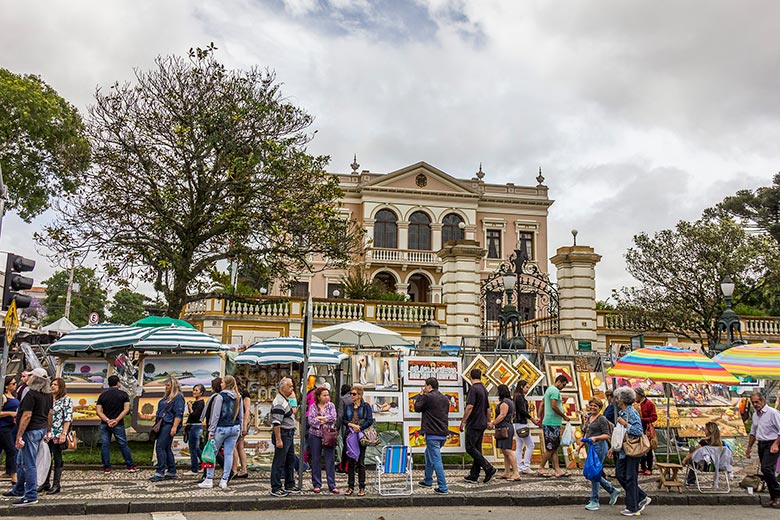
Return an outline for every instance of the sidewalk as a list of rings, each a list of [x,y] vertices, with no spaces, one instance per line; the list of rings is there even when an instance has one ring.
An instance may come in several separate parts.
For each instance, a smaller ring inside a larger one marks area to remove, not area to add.
[[[446,470],[450,494],[440,495],[416,485],[422,477],[422,469],[414,471],[414,492],[413,496],[381,497],[374,491],[375,471],[367,468],[367,495],[363,497],[313,493],[309,473],[304,476],[304,493],[284,498],[270,496],[269,472],[265,471],[251,472],[249,479],[234,479],[227,490],[215,489],[205,490],[196,487],[199,477],[180,468],[178,479],[156,483],[149,482],[154,470],[145,469],[133,474],[120,467],[107,476],[100,470],[66,469],[63,475],[62,492],[56,495],[40,495],[38,504],[24,507],[12,507],[9,500],[0,500],[0,516],[21,515],[27,516],[100,514],[107,515],[164,511],[229,511],[371,507],[448,506],[546,506],[587,504],[591,485],[576,471],[570,478],[548,479],[530,475],[517,482],[507,482],[497,478],[487,484],[470,484],[463,481],[466,472],[462,470]],[[741,477],[737,475],[730,494],[704,495],[697,492],[669,493],[657,489],[657,475],[640,477],[640,485],[653,499],[652,507],[667,505],[748,505],[758,507],[761,501],[768,502],[768,494],[750,495],[736,485]],[[346,475],[337,474],[337,484],[342,492],[346,489]],[[10,480],[0,481],[4,491],[10,488]],[[611,507],[603,504],[602,509]],[[616,515],[620,510],[615,506]]]

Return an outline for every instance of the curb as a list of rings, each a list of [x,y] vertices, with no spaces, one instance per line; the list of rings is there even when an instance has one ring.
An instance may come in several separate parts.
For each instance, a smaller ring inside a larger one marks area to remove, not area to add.
[[[200,498],[196,501],[170,500],[151,503],[147,501],[58,501],[54,503],[44,503],[23,507],[14,507],[7,503],[0,506],[0,516],[29,516],[100,515],[105,516],[123,514],[180,511],[178,512],[281,510],[312,509],[398,508],[413,507],[462,507],[466,506],[495,507],[507,506],[518,507],[561,506],[583,505],[588,498],[583,496],[525,496],[517,494],[496,494],[478,495],[458,493],[447,495],[437,495],[421,494],[408,496],[330,497],[299,497],[284,499],[268,497],[256,498]],[[654,505],[694,506],[739,505],[757,506],[769,502],[769,495],[702,495],[656,494],[651,496]]]

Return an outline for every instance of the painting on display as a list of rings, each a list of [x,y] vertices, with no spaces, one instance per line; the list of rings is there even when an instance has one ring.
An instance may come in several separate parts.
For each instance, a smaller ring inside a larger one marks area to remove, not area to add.
[[[165,381],[168,377],[172,376],[178,379],[181,386],[190,388],[197,384],[201,384],[210,389],[212,379],[220,376],[222,359],[217,355],[181,355],[174,356],[148,356],[143,359],[142,371],[143,375],[143,385],[145,390],[163,390]]]
[[[598,372],[590,372],[588,375],[590,384],[590,388],[592,396],[601,400],[606,404],[606,392],[608,388],[608,385],[602,373]]]
[[[67,386],[75,388],[78,387],[101,387],[105,386],[109,365],[107,359],[88,359],[73,358],[65,360],[62,364],[62,368],[61,375]]]
[[[464,401],[464,397],[462,388],[440,388],[439,392],[450,400],[449,415],[449,419],[460,418],[463,416],[465,406]],[[403,412],[404,418],[411,419],[421,419],[421,413],[414,412],[414,398],[421,393],[421,388],[406,388],[403,393],[404,397],[404,403],[405,407]]]
[[[376,382],[376,375],[377,369],[376,365],[378,357],[366,354],[360,354],[358,355],[353,355],[351,359],[352,377],[353,384],[358,384],[365,389],[374,389]]]
[[[586,372],[579,372],[577,376],[579,380],[579,390],[581,399],[583,403],[587,403],[593,396],[591,385],[590,374]]]
[[[561,392],[561,406],[562,410],[566,415],[568,421],[574,425],[579,425],[581,422],[579,394],[573,393]]]
[[[546,364],[546,371],[548,384],[552,385],[558,376],[563,375],[568,379],[569,383],[566,388],[567,390],[574,391],[578,391],[578,383],[573,362],[569,361],[548,361]]]
[[[481,370],[482,376],[481,380],[487,391],[492,389],[493,385],[489,378],[485,375],[491,366],[487,359],[478,354],[467,367],[463,370],[462,377],[466,382],[470,384],[470,370],[477,369]]]
[[[156,414],[159,401],[165,395],[161,392],[147,392],[142,395],[135,397],[132,408],[132,425],[135,430],[141,432],[148,432],[154,424],[156,420]],[[192,401],[192,396],[191,391],[184,392],[185,402]],[[185,405],[183,423],[185,423],[188,416],[188,407]]]
[[[375,357],[375,364],[377,368],[375,371],[375,388],[378,390],[399,390],[398,371],[398,358],[392,357]]]
[[[543,396],[526,396],[528,404],[528,409],[529,413],[534,420],[538,420],[542,418]]]
[[[380,422],[403,422],[403,416],[401,404],[402,396],[401,392],[375,392],[365,391],[363,397],[364,401],[368,403],[371,407],[375,421]]]
[[[425,437],[421,431],[421,425],[419,421],[406,421],[404,424],[404,443],[411,448],[413,453],[422,453],[425,449]],[[463,437],[459,429],[459,421],[448,423],[448,434],[444,445],[441,450],[443,452],[464,452],[463,441]]]
[[[439,382],[440,386],[460,386],[461,362],[460,358],[430,357],[415,357],[405,357],[405,384],[423,386],[426,379],[430,377],[435,377]]]
[[[726,385],[687,384],[671,384],[671,394],[675,402],[681,406],[729,406],[732,402],[729,389]]]
[[[78,426],[100,425],[101,421],[97,414],[96,408],[98,399],[100,395],[101,391],[83,391],[73,390],[68,392],[72,400],[73,406],[73,422]]]
[[[482,446],[481,446],[483,455],[488,462],[495,465],[497,461],[495,453],[495,439],[493,430],[485,430],[482,440]],[[503,461],[503,456],[500,456],[501,460]]]
[[[529,392],[533,390],[544,378],[544,373],[538,368],[525,356],[521,355],[512,364],[519,375],[519,380],[525,380],[530,384]]]
[[[496,386],[503,384],[511,388],[519,379],[519,374],[511,364],[502,358],[497,358],[493,365],[488,369],[487,376]]]
[[[648,397],[654,397],[652,396],[663,397],[664,395],[664,387],[662,383],[657,383],[649,379],[623,378],[616,378],[617,387],[629,386],[635,390],[639,388],[643,389]]]
[[[531,464],[535,465],[539,465],[541,463],[543,455],[543,447],[544,447],[542,430],[537,429],[532,429],[529,435],[531,436],[534,442],[534,446],[531,459]]]
[[[267,433],[261,433],[244,437],[244,448],[248,456],[253,464],[262,465],[271,465],[274,453],[274,447],[271,442],[271,436],[270,431]]]
[[[257,403],[253,403],[254,410],[255,426],[257,430],[270,430],[272,426],[272,423],[270,418],[271,404],[270,402],[259,402]]]
[[[712,407],[678,407],[680,422],[677,432],[680,437],[689,437],[699,438],[704,437],[704,428],[706,423],[712,421],[716,422],[720,429],[721,436],[725,438],[743,436],[747,435],[744,425],[741,419],[737,405],[732,406]]]
[[[667,425],[667,403],[668,399],[664,398],[662,399],[653,399],[653,401],[656,406],[657,415],[658,419],[654,423],[655,428],[665,428]],[[679,427],[680,423],[680,417],[678,408],[675,402],[673,400],[669,405],[669,426],[673,428]]]

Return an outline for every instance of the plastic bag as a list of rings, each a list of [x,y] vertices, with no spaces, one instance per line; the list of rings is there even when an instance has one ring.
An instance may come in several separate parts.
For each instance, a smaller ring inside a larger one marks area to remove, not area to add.
[[[566,423],[566,425],[561,436],[560,445],[565,447],[570,446],[574,444],[575,440],[574,430],[570,423]]]
[[[202,468],[214,468],[215,466],[216,460],[215,443],[213,439],[212,439],[207,442],[202,451],[201,457],[202,463]]]
[[[38,450],[36,458],[37,484],[39,486],[45,482],[49,474],[52,459],[49,446],[46,442],[41,441]]]
[[[587,453],[587,457],[583,469],[583,474],[587,480],[600,480],[603,468],[603,464],[595,447],[592,442],[588,442],[589,445]],[[589,441],[589,439],[583,439],[583,441]]]
[[[354,460],[358,460],[360,455],[360,451],[359,434],[351,430],[350,431],[346,440],[346,453],[348,457]]]
[[[618,423],[615,427],[612,434],[611,445],[613,451],[621,451],[622,447],[626,434],[626,428],[622,424]]]

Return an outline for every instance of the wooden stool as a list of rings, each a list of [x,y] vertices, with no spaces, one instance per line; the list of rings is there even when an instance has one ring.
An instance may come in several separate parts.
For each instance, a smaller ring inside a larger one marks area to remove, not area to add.
[[[656,464],[660,470],[660,477],[658,489],[666,488],[666,492],[670,492],[672,488],[677,488],[678,493],[682,493],[683,484],[681,482],[677,481],[678,473],[683,467],[682,465],[670,463],[657,463]]]

